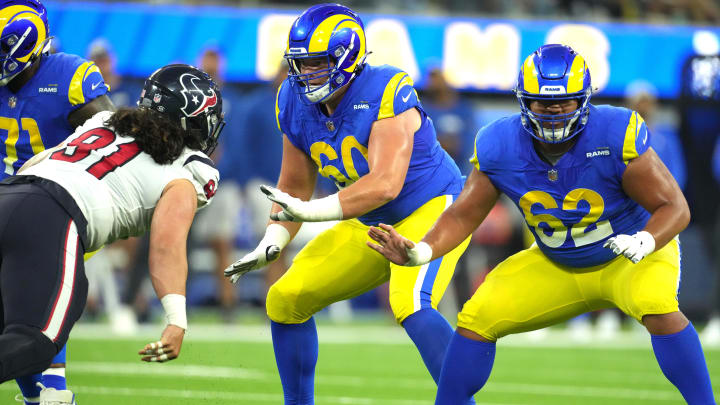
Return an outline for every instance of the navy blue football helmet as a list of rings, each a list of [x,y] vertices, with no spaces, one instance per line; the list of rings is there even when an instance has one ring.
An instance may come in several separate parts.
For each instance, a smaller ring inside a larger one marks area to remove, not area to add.
[[[138,102],[139,107],[152,109],[168,117],[179,125],[187,134],[187,146],[194,149],[200,150],[209,155],[217,147],[218,138],[225,125],[221,94],[217,85],[207,73],[190,65],[182,64],[171,64],[158,69],[146,80]]]

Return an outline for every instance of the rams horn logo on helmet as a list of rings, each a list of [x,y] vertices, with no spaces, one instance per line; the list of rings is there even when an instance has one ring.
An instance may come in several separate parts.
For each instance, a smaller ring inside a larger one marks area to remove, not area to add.
[[[210,95],[206,94],[201,90],[198,87],[194,82],[201,80],[198,77],[189,73],[182,74],[179,80],[183,88],[181,93],[185,99],[185,105],[180,109],[187,117],[197,116],[208,108],[217,105],[217,96],[214,90],[210,89]]]

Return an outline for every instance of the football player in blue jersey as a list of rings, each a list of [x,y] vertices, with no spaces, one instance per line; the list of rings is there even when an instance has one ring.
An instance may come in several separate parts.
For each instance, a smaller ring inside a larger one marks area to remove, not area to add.
[[[469,242],[469,238],[430,263],[409,269],[401,269],[365,246],[369,226],[390,222],[409,234],[421,237],[463,188],[459,169],[437,141],[433,124],[424,111],[408,74],[392,66],[370,66],[365,63],[367,52],[363,25],[358,15],[346,7],[335,4],[321,4],[309,8],[292,24],[285,55],[290,67],[288,79],[279,88],[275,106],[278,125],[283,134],[283,158],[277,187],[261,186],[262,190],[274,203],[266,233],[258,247],[225,271],[235,281],[243,273],[273,261],[304,222],[340,220],[335,226],[317,236],[298,253],[287,273],[270,288],[266,302],[279,374],[282,382],[286,404],[314,404],[314,373],[318,352],[317,334],[313,315],[332,303],[357,296],[390,280],[390,304],[396,319],[405,329],[416,346],[432,377],[437,381],[452,328],[436,309],[453,273],[458,258]],[[333,179],[341,191],[324,198],[311,200],[318,171],[323,176]]]
[[[0,180],[12,175],[32,156],[63,141],[80,125],[97,112],[115,109],[107,95],[108,89],[99,70],[94,64],[74,55],[62,54],[49,54],[50,39],[46,9],[38,0],[5,0],[0,3],[0,139],[4,144],[4,148],[0,148],[0,157],[3,161]],[[65,372],[65,349],[63,348],[53,362],[52,367],[42,376],[38,375],[17,379],[27,405],[37,403],[41,392],[35,383],[42,381],[45,386],[59,390],[66,389]]]
[[[458,314],[458,326],[444,360],[436,404],[461,405],[486,384],[495,356],[495,341],[505,335],[542,328],[593,310],[616,307],[643,324],[651,334],[652,346],[663,374],[674,384],[689,404],[715,404],[702,347],[693,326],[679,310],[677,296],[680,274],[680,248],[677,236],[689,223],[689,209],[680,188],[649,144],[650,135],[642,118],[635,111],[608,106],[593,106],[589,102],[592,91],[589,71],[583,58],[565,45],[545,45],[529,56],[521,67],[516,92],[522,112],[496,121],[479,130],[476,139],[472,171],[459,198],[442,216],[420,243],[414,243],[389,224],[371,228],[370,235],[377,243],[367,243],[394,263],[409,266],[420,266],[456,248],[483,220],[502,192],[518,205],[537,244],[514,255],[496,267]]]

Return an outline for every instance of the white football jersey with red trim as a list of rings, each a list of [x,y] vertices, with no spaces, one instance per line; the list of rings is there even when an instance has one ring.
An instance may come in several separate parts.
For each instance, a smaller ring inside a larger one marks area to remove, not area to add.
[[[59,184],[71,194],[87,220],[88,245],[85,251],[93,251],[118,239],[141,235],[149,229],[154,209],[168,183],[176,179],[188,179],[196,189],[198,209],[206,206],[215,194],[219,180],[219,174],[210,158],[202,152],[186,148],[176,160],[169,164],[163,165],[156,163],[150,155],[142,152],[132,138],[116,133],[104,123],[111,116],[112,112],[102,112],[97,114],[80,127],[57,149],[49,150],[38,163],[22,171],[21,175],[33,175],[49,179]]]

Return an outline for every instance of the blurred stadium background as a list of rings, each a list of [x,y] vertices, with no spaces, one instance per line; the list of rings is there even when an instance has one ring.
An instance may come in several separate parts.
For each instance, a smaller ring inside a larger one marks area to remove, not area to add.
[[[275,89],[286,73],[282,60],[289,24],[311,1],[184,1],[161,0],[129,2],[46,1],[54,50],[81,55],[96,62],[111,87],[111,97],[117,106],[135,104],[144,77],[168,62],[197,64],[221,82],[228,123],[214,158],[221,172],[221,187],[213,205],[201,213],[192,231],[188,293],[190,327],[180,360],[164,366],[142,364],[133,357],[142,344],[158,334],[164,321],[147,279],[147,240],[128,240],[105,249],[87,264],[92,287],[88,306],[69,343],[68,382],[82,403],[124,404],[233,403],[253,404],[280,403],[282,396],[263,306],[267,286],[280,276],[297,250],[325,225],[306,226],[286,254],[271,268],[246,275],[235,287],[220,277],[222,269],[254,247],[264,228],[269,206],[257,190],[258,183],[274,183],[280,170],[281,140],[274,118]],[[684,258],[680,296],[681,309],[700,327],[714,384],[720,384],[720,300],[718,285],[720,233],[720,4],[717,0],[494,0],[479,2],[456,0],[352,0],[343,3],[357,10],[365,23],[371,64],[393,64],[411,74],[443,144],[466,173],[475,131],[490,121],[518,110],[512,92],[522,59],[544,43],[567,43],[588,60],[596,92],[592,103],[630,106],[643,114],[653,134],[653,145],[686,193],[694,217],[691,225],[681,236]],[[619,404],[682,403],[681,397],[658,371],[645,330],[610,310],[573,320],[566,325],[501,340],[494,373],[478,404]],[[317,404],[425,404],[434,399],[434,387],[405,333],[394,325],[388,309],[386,285],[348,302],[336,304],[319,315],[320,354],[317,383]],[[475,233],[440,309],[453,324],[459,307],[496,264],[528,243],[521,219],[513,206],[502,202]],[[0,396],[10,398],[16,388],[4,383]],[[317,194],[331,193],[333,185],[321,182]]]

